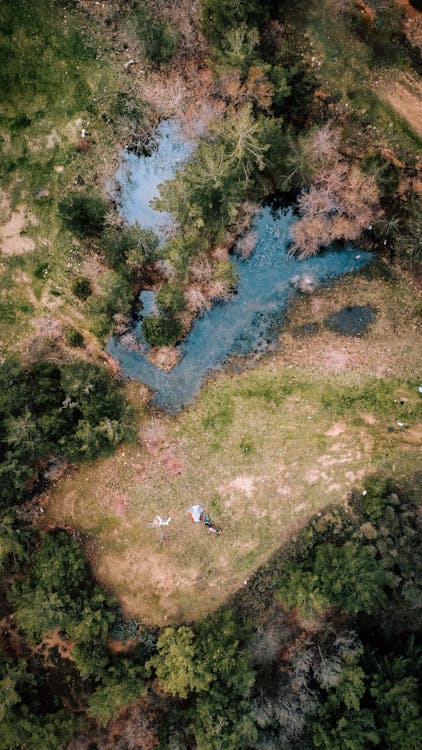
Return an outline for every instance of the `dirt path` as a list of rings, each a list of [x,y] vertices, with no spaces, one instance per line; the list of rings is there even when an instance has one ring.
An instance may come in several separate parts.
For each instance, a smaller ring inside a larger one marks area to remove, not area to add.
[[[397,114],[408,122],[416,134],[422,137],[422,81],[415,75],[395,70],[390,70],[379,79],[375,87],[375,90],[378,96],[390,104]]]

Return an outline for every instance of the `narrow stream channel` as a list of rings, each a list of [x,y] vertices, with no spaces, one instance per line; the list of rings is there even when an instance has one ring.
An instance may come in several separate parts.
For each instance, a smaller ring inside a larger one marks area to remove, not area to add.
[[[180,345],[181,359],[171,372],[166,372],[152,364],[146,356],[147,346],[142,340],[140,321],[133,321],[133,331],[141,345],[139,350],[128,349],[118,337],[111,338],[107,346],[109,353],[118,360],[126,377],[145,383],[154,391],[152,402],[170,414],[176,413],[197,394],[207,373],[222,367],[230,356],[267,351],[276,345],[280,322],[293,295],[297,293],[294,279],[305,276],[310,277],[315,284],[325,284],[350,272],[359,270],[371,260],[371,254],[350,246],[339,249],[330,248],[317,256],[306,260],[297,260],[288,255],[289,230],[294,220],[292,209],[274,211],[265,206],[251,224],[258,237],[252,254],[246,261],[234,253],[233,261],[239,280],[237,292],[229,302],[219,303],[196,320],[188,336]],[[138,158],[131,155],[124,174],[121,169],[117,175],[121,188],[121,212],[128,224],[137,221],[142,225],[156,228],[165,224],[169,217],[152,209],[149,205],[151,198],[158,194],[158,185],[173,174],[179,163],[192,151],[192,144],[180,144],[174,124],[167,122],[158,150],[149,157]],[[143,292],[144,314],[150,314],[153,303],[152,293]],[[164,168],[165,152],[171,157]]]

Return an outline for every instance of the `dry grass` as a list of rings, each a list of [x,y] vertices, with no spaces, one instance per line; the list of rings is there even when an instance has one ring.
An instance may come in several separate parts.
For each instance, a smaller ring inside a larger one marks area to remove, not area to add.
[[[353,409],[344,409],[341,393],[373,387],[367,379],[353,374],[304,376],[291,368],[282,368],[272,359],[258,370],[235,376],[227,374],[208,384],[196,404],[174,419],[163,417],[145,420],[138,445],[121,447],[111,459],[99,461],[70,474],[55,486],[45,513],[47,523],[69,524],[84,532],[95,573],[119,598],[127,614],[158,624],[192,619],[210,612],[236,590],[258,565],[313,513],[329,503],[343,501],[348,491],[376,466],[400,473],[410,472],[416,464],[422,437],[417,421],[418,394],[416,388],[397,382],[384,399],[382,383],[373,407],[366,395]],[[207,534],[204,525],[193,525],[186,514],[188,506],[199,500],[224,532],[221,537]],[[159,514],[172,520],[163,538],[147,525]],[[402,418],[404,408],[409,429],[389,434],[385,426]],[[398,403],[401,397],[408,399],[405,408]]]
[[[320,290],[309,297],[297,297],[289,310],[290,325],[285,328],[280,339],[280,352],[275,357],[276,365],[291,365],[309,370],[339,372],[354,372],[381,377],[397,376],[407,378],[422,375],[422,352],[420,344],[421,306],[420,294],[409,277],[402,275],[397,271],[396,277],[389,280],[378,278],[369,278],[362,275],[350,277],[328,289]],[[322,325],[313,337],[293,335],[296,329],[309,323],[322,323],[325,317],[349,305],[370,305],[377,310],[376,318],[364,337],[348,337],[330,331]]]

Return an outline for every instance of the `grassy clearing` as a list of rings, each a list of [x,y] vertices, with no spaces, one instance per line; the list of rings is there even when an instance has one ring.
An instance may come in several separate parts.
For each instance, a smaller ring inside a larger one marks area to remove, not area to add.
[[[364,475],[375,468],[407,475],[417,464],[421,439],[422,402],[415,383],[350,375],[306,375],[293,368],[279,368],[272,360],[255,371],[223,376],[209,383],[195,405],[175,419],[160,417],[144,420],[138,445],[123,447],[113,458],[94,463],[69,476],[54,489],[46,511],[47,523],[70,524],[85,535],[96,575],[117,595],[127,613],[155,623],[194,619],[211,610],[233,593],[256,568],[312,514],[332,502],[341,502],[352,487],[359,484]],[[222,536],[207,535],[204,526],[191,524],[185,509],[194,501],[202,502],[214,520],[225,529]],[[158,512],[162,517],[173,516],[163,544],[156,529],[146,528]],[[393,433],[387,432],[387,425],[396,425]],[[404,421],[406,428],[397,428],[397,421]]]
[[[39,333],[46,339],[46,331],[38,331],[38,321],[48,317],[85,331],[92,327],[93,320],[87,305],[80,304],[70,291],[71,278],[84,271],[98,284],[103,270],[87,248],[64,229],[58,215],[58,202],[71,190],[100,190],[116,169],[118,153],[116,146],[131,125],[133,113],[130,109],[137,83],[124,69],[126,54],[119,39],[112,37],[113,24],[107,26],[93,8],[87,14],[75,4],[44,0],[32,4],[24,0],[3,4],[0,9],[0,229],[0,310],[2,314],[1,351],[19,351]],[[136,128],[144,110],[144,102],[138,101]]]

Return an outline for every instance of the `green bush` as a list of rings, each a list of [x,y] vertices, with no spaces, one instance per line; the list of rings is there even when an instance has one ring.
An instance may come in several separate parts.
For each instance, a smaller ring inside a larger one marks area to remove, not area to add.
[[[77,297],[82,300],[86,300],[92,293],[92,288],[91,283],[87,277],[79,276],[72,280],[71,287],[72,293]]]
[[[374,151],[370,151],[365,154],[362,160],[362,169],[368,174],[375,176],[380,193],[383,197],[392,195],[397,191],[400,177],[397,168],[380,154]]]
[[[107,207],[106,203],[100,194],[75,191],[59,202],[59,212],[65,226],[76,236],[81,238],[98,236],[103,232]]]
[[[147,342],[154,346],[174,345],[182,336],[182,324],[176,320],[163,315],[154,315],[144,318],[142,325],[142,329]]]
[[[79,347],[83,347],[84,343],[84,339],[82,334],[78,330],[74,328],[69,328],[66,330],[65,337],[66,343],[70,346],[75,348]]]
[[[167,282],[162,286],[157,295],[156,300],[158,306],[165,314],[175,314],[184,308],[184,294],[180,284],[173,282]]]
[[[144,263],[152,263],[155,259],[159,241],[154,232],[150,229],[144,229],[140,225],[136,224],[132,226],[123,228],[113,227],[104,232],[101,242],[102,250],[105,260],[114,270],[126,264],[129,269],[133,271],[139,270]]]
[[[162,64],[168,63],[172,58],[176,52],[178,41],[178,35],[176,30],[171,27],[169,23],[159,20],[156,16],[146,4],[134,6],[134,14],[137,32],[147,57],[156,68],[160,68]]]
[[[242,23],[248,26],[258,26],[265,22],[269,17],[269,12],[272,4],[271,0],[253,0],[246,2],[239,2],[239,0],[201,0],[201,20],[202,30],[205,36],[210,40],[217,43],[231,29],[239,27]]]

